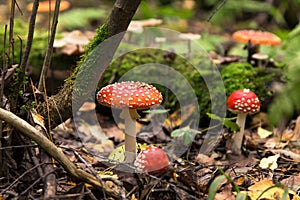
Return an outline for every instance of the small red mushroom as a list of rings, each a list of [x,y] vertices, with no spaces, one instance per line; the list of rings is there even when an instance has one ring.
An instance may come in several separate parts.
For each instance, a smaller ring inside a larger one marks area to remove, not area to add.
[[[137,109],[148,109],[151,107],[161,104],[163,99],[161,94],[154,86],[141,82],[126,81],[126,82],[115,83],[104,87],[97,93],[97,101],[102,105],[114,108],[119,108],[123,110],[119,116],[125,120],[125,162],[131,163],[135,160],[136,156],[136,120],[140,117],[137,112]]]
[[[165,170],[169,165],[169,159],[167,155],[161,148],[150,146],[140,152],[136,159],[134,163],[135,168],[136,166],[137,171],[140,171],[151,174]]]
[[[260,102],[258,98],[255,93],[252,92],[248,89],[244,89],[242,90],[237,90],[232,93],[228,98],[227,103],[227,108],[233,113],[237,114],[237,123],[240,128],[238,132],[234,134],[233,138],[233,142],[231,146],[231,149],[234,154],[241,154],[241,150],[242,142],[244,131],[246,118],[247,114],[253,114],[259,112],[260,108]]]

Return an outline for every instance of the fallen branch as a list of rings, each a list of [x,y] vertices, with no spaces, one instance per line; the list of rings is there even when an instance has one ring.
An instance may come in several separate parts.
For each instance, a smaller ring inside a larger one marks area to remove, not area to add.
[[[0,119],[10,124],[14,127],[33,140],[39,145],[50,155],[63,166],[66,171],[74,178],[81,181],[88,183],[92,185],[96,188],[103,191],[110,196],[117,198],[121,198],[125,196],[125,192],[121,190],[118,192],[113,190],[102,181],[94,176],[88,173],[81,169],[76,168],[76,166],[70,161],[68,157],[63,154],[58,148],[41,133],[28,123],[14,114],[4,109],[0,108]]]

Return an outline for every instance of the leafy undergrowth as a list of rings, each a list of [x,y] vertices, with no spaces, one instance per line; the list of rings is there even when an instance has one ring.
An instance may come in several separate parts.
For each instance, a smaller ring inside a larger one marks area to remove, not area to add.
[[[194,138],[186,139],[184,143],[189,144],[182,155],[176,155],[174,148],[169,148],[168,144],[179,144],[183,138],[177,137],[182,129],[176,129],[178,125],[184,124],[191,114],[187,112],[182,121],[175,117],[176,112],[161,121],[159,114],[145,115],[137,122],[138,136],[138,143],[145,145],[154,145],[164,148],[171,160],[169,168],[163,172],[151,175],[127,172],[115,161],[110,163],[108,157],[117,146],[122,145],[124,139],[122,122],[115,124],[110,116],[97,113],[97,119],[90,118],[94,114],[95,103],[85,103],[79,114],[81,121],[69,120],[57,128],[53,134],[57,144],[77,166],[94,172],[108,184],[115,185],[126,190],[128,199],[215,199],[219,200],[230,199],[289,199],[298,200],[300,189],[300,146],[299,142],[300,136],[300,117],[290,123],[284,131],[266,129],[267,123],[264,113],[260,113],[252,118],[247,127],[244,139],[242,156],[233,156],[226,148],[226,142],[232,133],[229,129],[224,127],[217,139],[218,143],[211,154],[207,155],[199,153],[206,130],[199,130]],[[58,184],[58,192],[62,196],[78,191],[89,191],[98,199],[103,198],[103,194],[88,185],[76,184],[70,181],[66,176],[61,175]],[[116,159],[122,156],[122,150],[113,153]],[[194,132],[185,127],[182,131],[186,134]],[[149,126],[150,121],[153,126]],[[174,130],[176,134],[171,134]]]

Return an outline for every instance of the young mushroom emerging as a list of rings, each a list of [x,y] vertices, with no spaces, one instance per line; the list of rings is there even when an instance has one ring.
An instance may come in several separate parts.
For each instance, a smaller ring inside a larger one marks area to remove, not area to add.
[[[158,172],[164,171],[169,165],[169,159],[167,155],[161,148],[155,147],[150,146],[140,152],[136,159],[134,163],[134,165],[137,169],[139,171],[151,174]]]
[[[126,81],[126,82],[115,83],[104,87],[97,93],[97,101],[101,104],[109,107],[122,109],[121,115],[119,116],[125,120],[125,162],[132,163],[136,157],[136,120],[141,116],[137,113],[137,109],[148,109],[151,107],[161,104],[163,99],[161,94],[154,86],[141,82]]]
[[[245,43],[247,43],[248,57],[248,62],[250,62],[252,55],[259,52],[259,45],[279,45],[281,44],[281,40],[279,37],[272,33],[264,31],[250,30],[240,30],[235,32],[234,32],[232,36],[233,40]]]
[[[253,114],[259,112],[260,108],[260,102],[258,98],[255,93],[252,92],[248,89],[245,89],[241,90],[237,90],[232,93],[228,98],[227,103],[227,108],[233,113],[237,114],[237,123],[240,128],[238,132],[234,134],[232,143],[231,148],[233,154],[241,154],[241,149],[244,131],[246,118],[247,114]]]

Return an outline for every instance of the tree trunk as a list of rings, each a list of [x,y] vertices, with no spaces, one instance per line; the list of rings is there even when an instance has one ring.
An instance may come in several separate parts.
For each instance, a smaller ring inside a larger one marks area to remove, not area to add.
[[[117,0],[114,5],[112,10],[108,18],[104,24],[97,30],[97,34],[88,46],[86,52],[71,76],[65,83],[61,90],[57,94],[50,97],[42,104],[38,105],[37,109],[38,113],[44,117],[47,128],[51,129],[55,127],[63,122],[68,118],[72,117],[72,109],[78,109],[83,102],[79,100],[77,101],[75,96],[73,92],[74,82],[79,71],[85,70],[88,71],[90,67],[95,63],[92,62],[102,62],[100,61],[93,61],[93,59],[89,59],[93,50],[101,43],[108,38],[120,33],[126,31],[128,26],[132,19],[141,1],[142,0],[133,0],[129,1],[125,0]],[[118,46],[122,39],[119,36],[119,40],[114,43],[114,48],[110,48],[109,55],[113,55]],[[110,62],[111,62],[112,56],[106,60],[107,65],[106,68],[108,67]],[[85,88],[89,88],[88,82],[85,86]],[[82,91],[75,91],[79,93]]]

